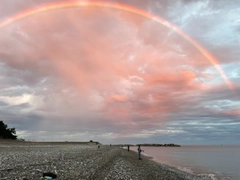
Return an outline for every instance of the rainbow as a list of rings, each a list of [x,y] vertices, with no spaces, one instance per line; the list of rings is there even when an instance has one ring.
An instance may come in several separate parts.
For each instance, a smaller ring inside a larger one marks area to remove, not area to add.
[[[6,19],[1,22],[0,23],[0,28],[1,28],[10,24],[25,17],[51,10],[67,8],[78,7],[91,6],[100,7],[104,7],[116,9],[136,14],[143,17],[148,18],[156,22],[161,24],[166,27],[171,29],[180,35],[186,40],[194,46],[216,69],[220,74],[230,89],[233,89],[232,83],[229,80],[227,76],[223,70],[219,65],[219,63],[215,57],[213,56],[205,49],[198,43],[185,33],[179,28],[162,18],[140,9],[130,6],[122,4],[114,3],[110,2],[94,1],[74,1],[72,2],[60,2],[47,4],[21,12]]]

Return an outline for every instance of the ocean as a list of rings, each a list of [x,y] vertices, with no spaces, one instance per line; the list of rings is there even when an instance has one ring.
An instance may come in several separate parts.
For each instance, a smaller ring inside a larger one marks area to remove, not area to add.
[[[211,145],[202,146],[198,145],[194,146],[193,145],[189,146],[185,146],[177,147],[147,147],[141,146],[144,155],[152,157],[154,161],[171,166],[184,171],[197,175],[205,176],[213,180],[240,180],[240,145],[229,145],[209,146]],[[131,149],[136,151],[137,147],[131,147]]]

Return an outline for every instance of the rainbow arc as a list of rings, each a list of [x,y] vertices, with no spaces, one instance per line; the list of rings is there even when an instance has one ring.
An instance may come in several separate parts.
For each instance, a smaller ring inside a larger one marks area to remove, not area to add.
[[[130,6],[116,3],[99,1],[78,1],[74,2],[60,2],[47,4],[21,12],[6,19],[1,22],[0,23],[0,28],[1,28],[15,22],[16,21],[24,18],[38,13],[42,13],[47,11],[66,8],[90,6],[111,8],[120,10],[136,14],[143,17],[148,18],[156,22],[161,24],[166,27],[171,29],[180,35],[186,40],[190,43],[209,61],[216,69],[220,74],[229,88],[233,90],[233,88],[232,84],[229,80],[223,69],[219,66],[219,63],[216,58],[212,55],[204,48],[197,42],[179,28],[171,23],[160,17],[152,14],[146,11]]]

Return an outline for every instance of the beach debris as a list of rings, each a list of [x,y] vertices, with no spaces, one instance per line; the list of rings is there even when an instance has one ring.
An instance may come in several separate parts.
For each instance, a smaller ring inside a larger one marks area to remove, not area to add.
[[[46,179],[53,179],[57,178],[57,175],[53,173],[49,172],[45,173],[43,173],[43,178]]]
[[[44,179],[54,179],[52,177],[48,176],[44,176]]]
[[[11,168],[7,169],[7,172],[14,171],[12,170],[14,169]]]

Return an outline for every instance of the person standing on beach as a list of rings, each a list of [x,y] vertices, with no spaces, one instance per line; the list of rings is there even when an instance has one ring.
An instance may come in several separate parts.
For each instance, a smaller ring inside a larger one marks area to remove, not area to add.
[[[128,144],[128,152],[130,148]]]
[[[142,151],[140,145],[138,147],[138,159],[141,160],[141,153]]]

